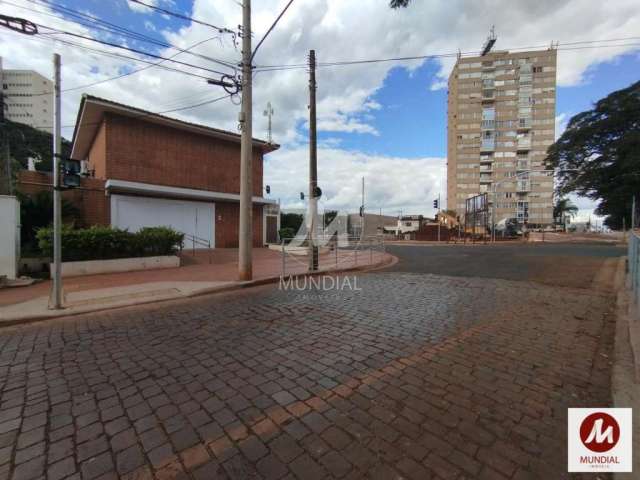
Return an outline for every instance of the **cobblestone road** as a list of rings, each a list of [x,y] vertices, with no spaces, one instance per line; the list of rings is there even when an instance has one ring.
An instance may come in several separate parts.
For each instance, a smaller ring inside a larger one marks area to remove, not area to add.
[[[270,285],[235,294],[84,316],[0,330],[0,479],[93,479],[248,478],[497,479],[566,479],[566,407],[609,405],[609,363],[613,338],[612,300],[607,294],[507,280],[472,279],[394,272],[358,276],[359,292],[282,292]]]

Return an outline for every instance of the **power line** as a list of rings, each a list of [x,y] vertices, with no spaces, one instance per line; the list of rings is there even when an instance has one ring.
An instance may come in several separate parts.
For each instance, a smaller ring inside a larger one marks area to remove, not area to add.
[[[21,38],[25,38],[36,41],[44,41],[48,40],[55,43],[56,42],[75,47],[108,57],[124,59],[146,64],[157,67],[164,70],[183,74],[205,80],[209,80],[209,77],[192,72],[183,70],[165,65],[160,65],[160,62],[154,62],[135,57],[129,56],[115,52],[111,52],[91,47],[67,40],[57,38],[55,39],[48,37],[35,37],[31,36],[27,37],[21,36]],[[12,33],[0,30],[0,33]],[[50,94],[51,92],[45,93]]]
[[[139,0],[128,0],[131,2],[142,5],[150,9],[184,20],[203,25],[215,29],[220,33],[227,33],[233,35],[235,40],[236,33],[232,30],[225,27],[219,27],[215,25],[194,18],[183,14],[159,7],[158,6],[143,2]]]
[[[39,27],[44,28],[59,33],[90,41],[104,45],[132,52],[138,54],[166,61],[201,70],[220,75],[226,75],[227,73],[201,66],[166,57],[135,48],[123,46],[112,42],[96,39],[92,37],[47,26],[33,22]]]
[[[338,61],[328,62],[319,62],[316,66],[323,67],[353,65],[390,62],[395,61],[406,61],[465,56],[477,56],[481,52],[474,51],[470,52],[456,52],[437,54],[432,54],[409,56],[384,58]],[[256,66],[256,71],[270,71],[307,68],[307,63],[299,63],[295,64],[270,65],[262,66]],[[598,43],[636,40],[640,40],[640,37],[627,37],[625,38],[594,40],[588,40],[564,43],[559,43],[560,46],[567,46]],[[537,45],[539,46],[520,47],[509,49],[509,51],[530,50],[536,49],[549,48],[549,45]],[[596,45],[585,48],[600,48],[607,45]],[[633,46],[636,44],[627,44],[623,45],[613,45],[613,47],[618,46]],[[556,48],[559,50],[571,50],[574,48]]]
[[[76,10],[56,4],[48,0],[24,0],[39,6],[44,6],[56,12],[72,17],[73,20],[47,12],[39,10],[31,9],[25,6],[15,4],[4,0],[5,3],[33,12],[75,23],[94,30],[104,31],[108,33],[128,37],[138,41],[152,44],[161,47],[174,49],[201,59],[213,62],[229,68],[235,68],[235,62],[215,58],[205,55],[187,51],[165,41],[159,40],[144,34],[130,30],[126,28]]]
[[[139,119],[150,116],[163,115],[169,113],[173,113],[190,109],[196,108],[207,105],[212,104],[230,97],[233,95],[227,94],[222,96],[214,98],[214,99],[201,102],[194,104],[170,109],[161,111],[150,112],[144,112],[138,115],[132,116],[127,118]],[[83,123],[69,125],[63,125],[62,128],[72,128],[84,126],[91,126],[100,125],[102,122],[87,122]],[[36,128],[43,128],[41,127],[33,127]]]
[[[73,91],[75,90],[87,88],[104,83],[126,77],[151,68],[159,66],[166,60],[160,60],[159,62],[148,65],[144,67],[127,72],[123,74],[112,77],[91,83],[74,87],[68,88],[61,91],[63,92]],[[185,51],[187,51],[200,45],[217,37],[210,37],[210,38],[203,40],[192,45],[188,47]],[[167,58],[171,59],[184,52],[180,51]]]
[[[289,1],[277,17],[264,35],[255,48],[250,58],[251,64],[258,50],[262,44],[274,28],[290,6],[293,2],[293,0],[289,0]],[[137,0],[130,0],[133,1],[139,1]]]

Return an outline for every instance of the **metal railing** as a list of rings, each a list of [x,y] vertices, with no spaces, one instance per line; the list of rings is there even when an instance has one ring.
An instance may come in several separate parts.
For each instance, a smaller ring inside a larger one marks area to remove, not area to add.
[[[187,244],[191,244],[192,255],[195,256],[196,254],[196,246],[208,249],[209,260],[209,264],[213,263],[212,262],[212,255],[211,242],[207,239],[193,235],[184,233],[184,241],[180,251],[183,251],[185,247],[185,241]]]
[[[335,271],[347,268],[377,264],[382,261],[386,252],[383,235],[376,235],[363,238],[357,237],[342,237],[337,241],[333,238],[319,247],[318,266],[318,271]],[[308,272],[309,262],[308,246],[292,246],[283,240],[281,244],[281,270],[282,276],[304,273]]]
[[[637,304],[640,296],[640,232],[632,229],[629,234],[628,249],[628,262],[629,284],[630,289],[632,290],[634,303]]]

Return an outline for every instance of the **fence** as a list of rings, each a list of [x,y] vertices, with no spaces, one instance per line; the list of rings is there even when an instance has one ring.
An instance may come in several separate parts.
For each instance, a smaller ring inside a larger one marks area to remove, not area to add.
[[[633,300],[637,305],[640,294],[640,232],[631,230],[629,235],[628,248],[628,268],[630,284],[630,287],[633,293]]]
[[[339,242],[334,240],[327,242],[325,246],[318,247],[318,271],[332,271],[361,266],[374,265],[382,261],[386,253],[384,240],[382,236],[372,236],[363,238],[355,237],[340,238]],[[282,241],[281,245],[282,265],[281,270],[282,276],[303,273],[309,271],[309,261],[308,248],[304,246],[291,246]]]

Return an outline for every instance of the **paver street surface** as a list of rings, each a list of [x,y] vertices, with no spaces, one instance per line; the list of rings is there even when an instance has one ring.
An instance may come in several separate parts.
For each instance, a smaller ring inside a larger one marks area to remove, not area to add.
[[[528,279],[425,274],[427,264],[465,261],[471,271],[469,256],[458,261],[446,247],[397,249],[401,260],[394,268],[357,276],[357,290],[284,291],[272,285],[235,293],[48,321],[0,330],[0,479],[154,479],[351,478],[392,479],[569,479],[566,469],[566,408],[610,405],[610,363],[614,332],[613,295],[605,288],[597,288],[602,268],[622,252],[607,246],[597,254],[573,245],[573,253],[548,251],[539,258],[549,277],[562,268],[561,259],[581,255],[581,282],[542,283]],[[508,251],[510,262],[529,264],[528,254],[517,246]],[[481,256],[496,254],[483,246],[474,262],[487,263]]]

